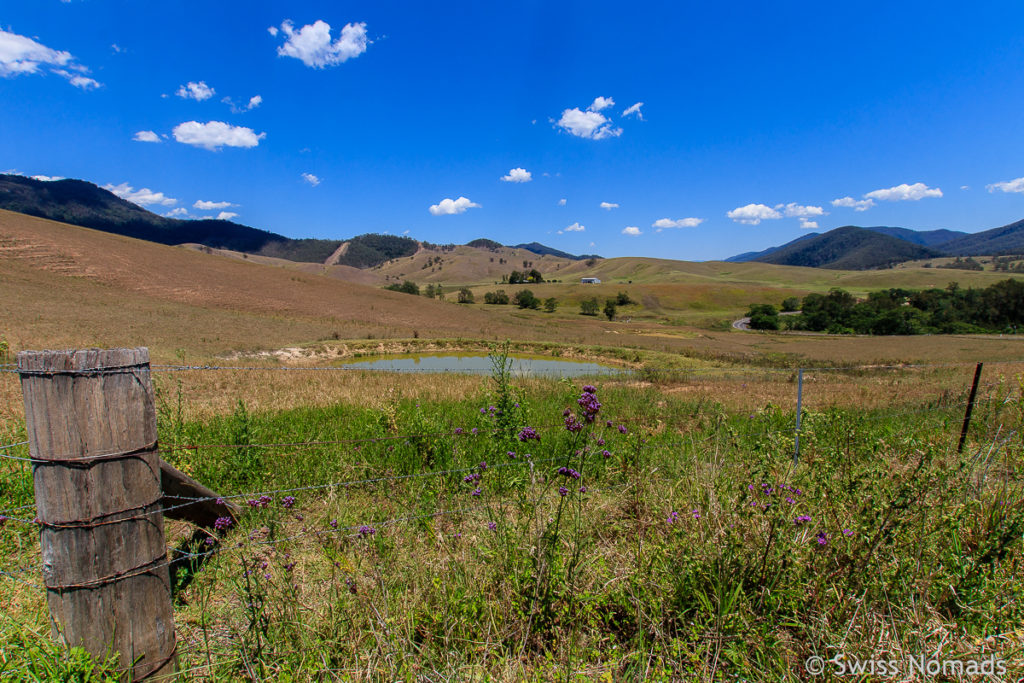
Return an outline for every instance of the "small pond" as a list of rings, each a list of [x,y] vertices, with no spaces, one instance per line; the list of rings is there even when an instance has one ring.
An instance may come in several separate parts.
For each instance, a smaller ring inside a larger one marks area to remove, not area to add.
[[[365,360],[342,362],[343,367],[356,369],[401,372],[451,372],[471,374],[490,374],[492,370],[492,362],[489,356],[468,354],[422,355],[408,355],[381,357]],[[617,374],[624,371],[620,368],[591,362],[535,357],[509,356],[513,376],[540,376],[569,377]]]

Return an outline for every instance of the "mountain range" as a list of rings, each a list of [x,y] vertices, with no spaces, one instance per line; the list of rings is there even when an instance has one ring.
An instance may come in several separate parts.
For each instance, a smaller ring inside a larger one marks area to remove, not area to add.
[[[0,208],[33,216],[168,245],[190,244],[300,262],[370,268],[394,259],[414,255],[421,244],[409,237],[365,233],[347,240],[296,239],[226,220],[212,219],[180,219],[157,215],[90,182],[75,179],[43,180],[12,174],[0,174]],[[574,255],[533,242],[514,246],[541,256],[548,255],[575,260],[601,258],[593,255]],[[475,241],[469,245],[498,249],[505,245],[486,239]]]
[[[849,270],[863,270],[889,267],[903,261],[954,256],[962,257],[988,255],[1015,254],[1024,252],[1024,219],[1007,225],[973,234],[948,230],[917,231],[899,227],[881,226],[868,227],[844,226],[822,233],[810,233],[788,243],[758,252],[747,252],[725,259],[731,262],[759,262],[783,265]]]

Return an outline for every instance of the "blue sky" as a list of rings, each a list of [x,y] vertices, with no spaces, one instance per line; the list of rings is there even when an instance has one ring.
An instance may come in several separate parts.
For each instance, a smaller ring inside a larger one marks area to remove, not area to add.
[[[707,260],[782,243],[807,233],[850,224],[979,231],[1024,218],[1024,3],[1014,2],[797,3],[421,2],[138,2],[134,0],[33,0],[0,7],[0,171],[91,180],[160,213],[194,217],[232,214],[235,221],[296,237],[343,238],[366,232],[406,233],[420,240],[461,243],[481,236],[507,243],[538,241],[572,252]]]

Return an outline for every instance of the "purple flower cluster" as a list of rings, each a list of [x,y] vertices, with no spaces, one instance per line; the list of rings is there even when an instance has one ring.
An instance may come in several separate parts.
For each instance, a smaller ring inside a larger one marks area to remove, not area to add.
[[[282,506],[287,509],[291,508],[295,505],[296,499],[292,496],[285,496],[281,501]]]
[[[618,431],[622,434],[627,434],[628,430],[626,426],[624,424],[620,424],[618,427]]]
[[[564,497],[568,495],[569,491],[566,487],[563,486],[558,489],[560,496]]]
[[[815,537],[817,544],[822,547],[828,545],[828,538],[827,534],[823,531],[819,531]]]
[[[361,537],[365,537],[370,536],[376,533],[376,529],[370,526],[366,525],[359,526],[358,532]]]
[[[565,429],[571,433],[576,433],[582,430],[584,426],[584,423],[578,421],[575,415],[570,413],[569,415],[564,418]]]
[[[519,432],[518,437],[519,441],[524,442],[524,443],[530,440],[535,440],[539,442],[541,440],[535,429],[531,427],[525,427]]]
[[[496,523],[492,521],[488,523],[488,527],[490,531],[496,531],[497,527]]]
[[[598,400],[596,396],[596,388],[592,385],[586,385],[583,389],[583,393],[577,401],[577,403],[583,410],[584,420],[588,423],[594,423],[602,404]]]
[[[258,499],[251,499],[247,501],[249,506],[252,508],[267,508],[272,501],[272,498],[268,495],[263,495]]]
[[[700,511],[697,509],[693,509],[691,514],[694,519],[699,520],[701,517]]]
[[[575,479],[579,479],[581,476],[579,472],[571,468],[566,467],[562,466],[557,471],[558,474]]]
[[[794,524],[798,526],[808,523],[813,520],[810,516],[806,515],[801,515],[793,519]]]
[[[475,488],[470,494],[474,497],[480,497],[482,494],[482,489],[478,488]]]
[[[215,530],[220,531],[224,531],[233,526],[234,520],[230,517],[220,517],[215,520],[214,526]]]
[[[679,520],[679,516],[676,511],[672,511],[668,516],[666,520],[668,524],[676,524]]]
[[[465,476],[462,480],[466,483],[474,483],[480,481],[481,477],[480,473],[473,473]]]
[[[463,428],[459,427],[454,429],[454,433],[455,435],[459,435],[463,434]]]

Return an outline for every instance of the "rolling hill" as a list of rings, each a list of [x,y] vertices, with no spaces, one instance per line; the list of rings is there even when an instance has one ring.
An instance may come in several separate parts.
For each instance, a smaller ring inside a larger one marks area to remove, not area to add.
[[[755,261],[773,264],[844,270],[861,270],[883,268],[905,261],[940,256],[940,252],[885,234],[853,226],[838,228],[812,238],[795,241],[778,249],[767,255],[756,257]]]
[[[1024,219],[1010,224],[978,233],[966,235],[942,244],[939,248],[951,256],[972,256],[1017,253],[1024,253]]]

